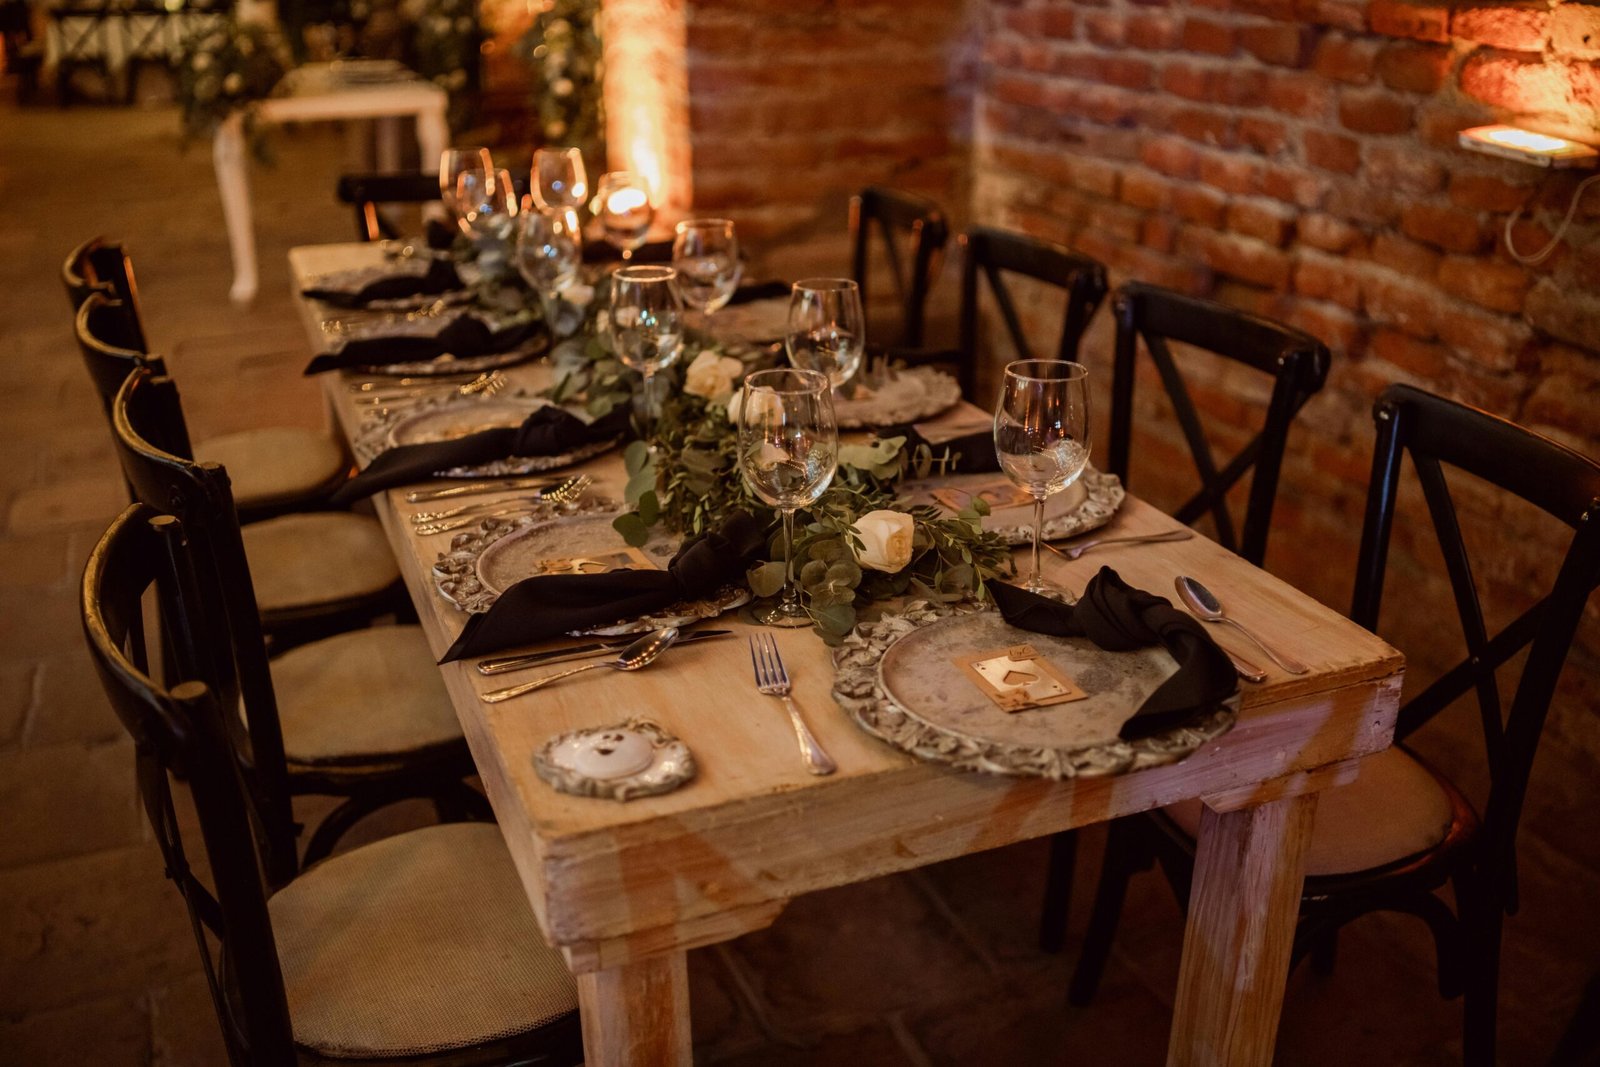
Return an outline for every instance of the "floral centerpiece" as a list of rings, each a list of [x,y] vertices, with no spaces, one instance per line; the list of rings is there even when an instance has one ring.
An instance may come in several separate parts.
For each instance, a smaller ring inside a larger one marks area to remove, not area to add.
[[[588,160],[603,159],[605,123],[602,88],[603,62],[599,26],[600,0],[544,0],[526,32],[515,47],[532,70],[534,86],[533,104],[541,133],[547,143],[578,147]]]
[[[265,157],[267,148],[254,123],[253,106],[271,94],[290,66],[286,44],[273,27],[239,20],[231,15],[219,24],[193,33],[182,41],[177,69],[179,98],[182,110],[182,127],[186,139],[209,138],[236,111],[242,111],[246,137],[257,155]]]
[[[468,124],[470,71],[476,68],[482,36],[477,17],[475,0],[402,0],[401,12],[414,28],[411,43],[414,69],[449,94],[450,124],[452,129],[460,129]]]

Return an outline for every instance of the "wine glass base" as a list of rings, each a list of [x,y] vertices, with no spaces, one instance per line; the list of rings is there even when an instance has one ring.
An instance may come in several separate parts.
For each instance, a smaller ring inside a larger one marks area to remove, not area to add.
[[[750,612],[750,617],[756,622],[762,625],[779,628],[793,628],[810,627],[813,623],[808,613],[796,603],[789,611],[781,602],[767,606],[756,605]]]
[[[1078,597],[1065,587],[1053,581],[1035,575],[1023,586],[1029,592],[1070,605],[1077,604]]]

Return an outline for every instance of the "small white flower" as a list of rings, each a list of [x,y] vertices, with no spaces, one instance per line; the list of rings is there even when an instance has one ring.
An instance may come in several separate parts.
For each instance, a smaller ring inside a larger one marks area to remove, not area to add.
[[[545,129],[546,136],[553,140],[560,138],[567,132],[567,124],[563,121],[557,120],[546,124]]]
[[[227,75],[224,79],[222,85],[224,91],[230,95],[239,93],[242,89],[244,85],[244,80],[242,75],[236,71]]]
[[[561,299],[574,307],[581,309],[586,307],[592,301],[594,294],[594,287],[574,281],[559,293]]]
[[[553,82],[551,86],[551,90],[554,95],[558,97],[565,97],[570,96],[573,92],[575,87],[573,81],[568,78],[560,78]]]
[[[852,526],[852,530],[861,540],[862,546],[856,553],[857,562],[864,568],[894,573],[903,569],[911,560],[914,536],[914,518],[909,514],[881,508],[860,516]]]
[[[744,371],[743,364],[738,359],[720,356],[712,350],[702,350],[687,368],[684,385],[685,392],[716,402],[731,396],[735,383]]]
[[[455,29],[459,34],[464,35],[471,33],[474,27],[474,21],[469,17],[462,16],[455,20]]]
[[[192,68],[197,72],[206,70],[211,66],[212,58],[208,53],[202,52],[195,55],[192,62]]]
[[[609,312],[603,308],[596,312],[595,319],[595,324],[596,330],[603,334],[609,330],[610,326],[610,317]]]

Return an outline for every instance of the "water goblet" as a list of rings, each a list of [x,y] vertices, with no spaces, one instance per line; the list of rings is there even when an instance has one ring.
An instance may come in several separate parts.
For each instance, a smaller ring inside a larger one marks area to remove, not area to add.
[[[629,172],[617,171],[602,175],[597,192],[598,214],[605,239],[617,249],[625,262],[631,259],[634,252],[645,244],[655,213],[647,186],[639,176]]]
[[[520,213],[515,224],[514,264],[528,285],[542,298],[547,323],[554,321],[554,306],[559,294],[576,280],[582,260],[582,240],[575,213],[567,208],[531,208]]]
[[[483,180],[495,172],[489,150],[483,147],[465,147],[445,150],[441,155],[439,171],[439,185],[441,199],[450,216],[460,224],[462,213],[458,200],[457,192],[462,174],[475,173]]]
[[[588,184],[581,151],[576,148],[544,147],[534,151],[531,173],[531,192],[536,204],[543,209],[570,209],[575,211],[582,206],[588,196]]]
[[[676,225],[671,264],[678,273],[678,292],[683,303],[703,313],[708,330],[712,314],[730,301],[743,274],[734,223],[727,219],[687,219]]]
[[[814,278],[794,282],[789,305],[785,345],[791,363],[796,367],[824,373],[836,388],[848,381],[859,368],[865,349],[865,325],[858,284],[848,279]]]
[[[675,288],[676,273],[671,267],[637,265],[623,267],[612,276],[610,297],[609,330],[614,351],[622,363],[643,375],[643,435],[648,442],[653,436],[655,407],[654,376],[677,360],[682,348],[681,306]]]
[[[463,231],[475,239],[508,237],[518,210],[518,202],[508,170],[485,172],[465,170],[458,177],[456,195],[460,225]]]
[[[810,619],[798,596],[793,558],[795,510],[815,503],[829,487],[837,468],[838,436],[829,378],[818,371],[780,367],[747,375],[741,407],[738,451],[739,465],[746,483],[758,498],[781,512],[784,538],[785,579],[781,601],[757,619],[765,625],[788,627],[810,625]]]
[[[1066,592],[1043,578],[1040,569],[1040,546],[1046,499],[1075,482],[1086,466],[1090,455],[1088,369],[1080,364],[1057,360],[1025,360],[1007,364],[994,418],[994,439],[999,464],[1009,479],[1027,492],[1034,500],[1032,572],[1025,586],[1029,591],[1070,600]]]

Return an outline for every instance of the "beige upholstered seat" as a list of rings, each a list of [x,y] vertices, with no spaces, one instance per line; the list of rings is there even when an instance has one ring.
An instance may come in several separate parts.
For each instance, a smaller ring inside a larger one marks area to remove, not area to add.
[[[1339,875],[1369,870],[1413,857],[1441,843],[1452,823],[1452,802],[1434,776],[1401,748],[1391,748],[1362,760],[1359,778],[1347,785],[1320,793],[1306,867],[1307,876]],[[1170,805],[1163,810],[1191,836],[1197,836],[1202,802],[1195,800]]]
[[[219,463],[228,471],[236,507],[242,510],[305,501],[334,484],[349,465],[340,447],[326,434],[294,427],[272,427],[222,435],[197,442],[194,448],[196,461]]]
[[[364,628],[300,646],[271,661],[271,671],[287,756],[291,764],[315,764],[359,757],[364,763],[384,754],[398,754],[461,739],[462,734],[448,694],[420,626],[403,625]]]
[[[312,868],[272,897],[269,906],[296,1043],[326,1055],[378,1057],[437,1052],[525,1033],[577,1009],[575,985],[559,953],[546,945],[497,827],[479,823],[455,823],[413,831],[336,856]]]
[[[333,602],[376,594],[397,580],[399,573],[379,523],[370,517],[338,512],[319,512],[287,515],[242,527],[242,538],[259,609],[264,613]]]

